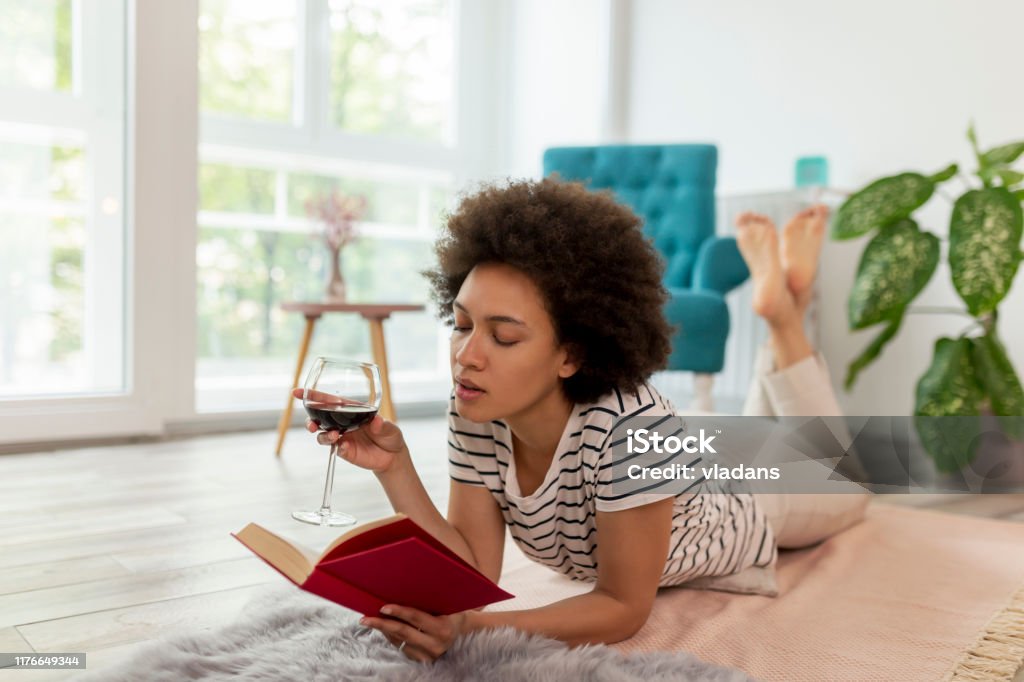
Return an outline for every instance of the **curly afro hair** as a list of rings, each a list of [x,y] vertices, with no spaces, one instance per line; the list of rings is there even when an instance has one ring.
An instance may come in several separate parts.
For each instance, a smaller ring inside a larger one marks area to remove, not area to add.
[[[663,262],[642,232],[640,218],[606,192],[594,193],[579,184],[549,178],[538,181],[518,181],[488,185],[463,199],[450,216],[435,246],[438,263],[436,269],[423,272],[430,282],[439,317],[449,325],[453,323],[453,302],[470,271],[480,263],[504,263],[525,273],[541,291],[559,343],[565,345],[581,365],[577,373],[563,381],[563,392],[573,403],[583,404],[595,402],[615,388],[631,391],[667,363],[672,330],[662,313],[667,294],[661,282]]]

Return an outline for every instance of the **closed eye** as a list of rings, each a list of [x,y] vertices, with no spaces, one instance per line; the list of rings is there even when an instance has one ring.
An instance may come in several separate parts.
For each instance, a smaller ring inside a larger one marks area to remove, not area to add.
[[[505,341],[499,338],[496,334],[492,334],[492,338],[499,346],[508,347],[516,345],[519,342],[515,340],[511,341]],[[473,328],[466,326],[457,326],[457,325],[452,328],[453,333],[464,333],[469,331]]]

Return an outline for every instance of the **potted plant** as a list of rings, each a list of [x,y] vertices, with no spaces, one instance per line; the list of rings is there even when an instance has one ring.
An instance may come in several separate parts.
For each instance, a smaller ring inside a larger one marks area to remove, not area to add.
[[[879,178],[849,197],[837,211],[831,230],[833,240],[847,240],[871,234],[860,260],[848,302],[849,329],[880,328],[880,333],[848,367],[844,387],[850,391],[860,371],[869,365],[897,334],[907,312],[966,315],[972,320],[956,338],[942,337],[935,342],[930,366],[916,384],[915,424],[922,443],[940,472],[955,472],[971,464],[977,453],[984,418],[995,415],[1001,431],[1014,440],[1024,440],[1024,391],[998,334],[999,307],[1010,288],[1024,255],[1021,249],[1024,173],[1010,167],[1024,155],[1024,140],[980,151],[972,124],[967,133],[978,165],[970,179],[953,164],[931,176],[910,172]],[[952,282],[966,308],[914,309],[909,306],[933,276],[941,256],[940,237],[920,226],[913,215],[932,198],[939,186],[958,176],[968,188],[953,202],[949,223],[947,254]]]
[[[305,206],[307,215],[321,222],[323,227],[322,236],[324,244],[330,257],[328,264],[328,280],[325,291],[325,300],[329,302],[346,302],[346,286],[341,270],[341,251],[357,236],[356,223],[363,215],[367,207],[366,197],[357,194],[349,195],[337,189],[310,199]]]

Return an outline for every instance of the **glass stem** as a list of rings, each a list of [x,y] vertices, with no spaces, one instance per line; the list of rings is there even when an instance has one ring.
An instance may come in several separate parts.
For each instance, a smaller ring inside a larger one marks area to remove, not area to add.
[[[338,446],[337,441],[331,445],[323,499],[320,511],[320,515],[327,516],[331,514],[331,501],[333,485],[335,463]]]

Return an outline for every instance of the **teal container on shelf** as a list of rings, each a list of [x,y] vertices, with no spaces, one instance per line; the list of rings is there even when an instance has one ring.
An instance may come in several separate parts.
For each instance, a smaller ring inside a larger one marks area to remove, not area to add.
[[[823,156],[809,156],[797,158],[795,168],[795,185],[798,188],[811,187],[824,187],[828,186],[828,164],[827,159]]]

